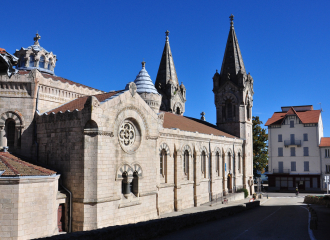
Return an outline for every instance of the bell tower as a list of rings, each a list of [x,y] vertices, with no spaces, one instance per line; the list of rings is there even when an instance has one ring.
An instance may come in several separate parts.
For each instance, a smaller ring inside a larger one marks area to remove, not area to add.
[[[234,16],[230,15],[230,29],[228,37],[220,73],[216,72],[213,77],[213,90],[215,98],[215,103],[217,114],[217,127],[221,130],[243,139],[252,140],[252,117],[253,95],[254,94],[253,87],[253,79],[249,72],[247,75],[234,27]]]

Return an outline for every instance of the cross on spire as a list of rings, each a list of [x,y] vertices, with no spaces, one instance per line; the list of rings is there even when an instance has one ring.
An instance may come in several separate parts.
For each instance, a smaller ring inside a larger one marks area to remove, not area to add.
[[[167,42],[169,38],[169,34],[170,32],[168,30],[165,32],[166,36],[166,40]]]
[[[232,27],[233,25],[234,15],[232,13],[229,18],[230,18],[230,23]]]
[[[39,45],[39,44],[38,40],[42,37],[37,33],[35,37],[34,38],[34,42],[35,40],[34,45]]]
[[[142,64],[142,68],[145,68],[145,63],[147,63],[143,60]]]

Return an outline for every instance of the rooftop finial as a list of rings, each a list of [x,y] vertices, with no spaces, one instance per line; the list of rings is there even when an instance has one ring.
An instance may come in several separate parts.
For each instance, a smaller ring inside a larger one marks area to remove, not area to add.
[[[38,31],[35,38],[34,36],[34,42],[35,40],[34,45],[39,45],[39,44],[38,40],[42,37],[38,34]]]
[[[230,18],[230,23],[232,28],[233,26],[234,22],[233,24],[234,16],[232,13],[229,18]]]
[[[201,115],[201,120],[204,121],[205,121],[205,112],[203,112],[199,115]]]
[[[168,30],[165,32],[166,36],[166,41],[168,41],[169,37],[168,37],[170,32]]]
[[[145,68],[145,63],[147,63],[143,60],[142,64],[142,68]]]

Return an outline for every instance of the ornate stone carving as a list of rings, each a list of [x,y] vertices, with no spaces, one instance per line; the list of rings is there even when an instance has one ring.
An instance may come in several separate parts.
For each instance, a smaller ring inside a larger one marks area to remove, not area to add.
[[[130,82],[132,83],[129,83],[129,91],[131,94],[133,98],[135,94],[137,89],[136,84],[134,82]]]
[[[122,145],[127,146],[131,145],[134,143],[135,139],[135,131],[134,127],[131,123],[127,122],[124,122],[121,126],[119,132],[119,140]]]

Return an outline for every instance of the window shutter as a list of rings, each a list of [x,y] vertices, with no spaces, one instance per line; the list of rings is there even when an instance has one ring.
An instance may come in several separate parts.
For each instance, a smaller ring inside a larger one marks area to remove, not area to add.
[[[291,171],[296,171],[296,162],[291,162]]]
[[[308,147],[304,147],[304,156],[309,156],[309,151]]]
[[[282,134],[279,134],[278,137],[278,142],[282,142]]]
[[[309,163],[310,162],[306,161],[304,163],[304,171],[309,171]]]

